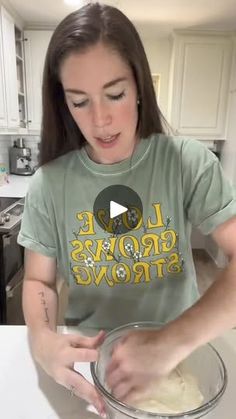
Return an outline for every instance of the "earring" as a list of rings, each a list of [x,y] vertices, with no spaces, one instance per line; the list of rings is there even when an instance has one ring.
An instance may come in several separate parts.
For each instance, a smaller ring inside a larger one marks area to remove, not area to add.
[[[140,99],[137,99],[137,103],[139,106],[140,102]]]

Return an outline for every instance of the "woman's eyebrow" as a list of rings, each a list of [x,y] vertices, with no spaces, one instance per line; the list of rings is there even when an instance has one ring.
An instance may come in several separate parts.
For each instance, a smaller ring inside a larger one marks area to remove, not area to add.
[[[105,84],[103,87],[105,89],[112,86],[116,84],[127,80],[127,78],[125,77],[122,77],[115,79]],[[65,91],[63,92],[77,94],[81,94],[86,95],[86,92],[82,91],[82,90],[70,88],[67,88],[63,90]]]
[[[125,77],[121,77],[116,79],[115,79],[107,83],[103,86],[103,88],[107,88],[112,86],[120,82],[127,81],[127,78]]]

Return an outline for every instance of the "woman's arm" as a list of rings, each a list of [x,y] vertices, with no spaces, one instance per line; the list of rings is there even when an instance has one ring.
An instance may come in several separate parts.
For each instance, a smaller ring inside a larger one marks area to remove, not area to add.
[[[32,334],[40,330],[49,329],[55,331],[57,322],[58,301],[58,297],[56,289],[56,260],[38,253],[26,249],[25,254],[25,273],[23,287],[23,309],[26,323]]]
[[[30,250],[26,250],[25,265],[25,273],[23,291],[23,307],[26,323],[29,329],[29,335],[33,354],[35,359],[48,374],[58,383],[70,390],[73,389],[73,393],[83,398],[94,405],[101,414],[104,412],[104,406],[101,398],[92,385],[81,375],[74,370],[74,362],[89,362],[96,361],[98,356],[98,348],[104,339],[104,332],[100,332],[94,337],[87,337],[76,334],[59,334],[56,330],[57,323],[58,297],[56,289],[56,263],[55,259],[41,255]]]
[[[143,389],[150,380],[160,378],[166,375],[194,350],[236,325],[236,216],[217,228],[213,234],[214,239],[229,258],[229,264],[219,276],[216,281],[208,290],[195,304],[176,319],[157,331],[147,331],[133,332],[124,340],[123,344],[117,345],[107,372],[107,380],[115,395],[121,399],[131,398],[136,389]]]
[[[200,299],[196,304],[186,311],[175,321],[169,326],[174,334],[178,333],[178,328],[181,332],[179,338],[188,352],[190,352],[199,346],[215,338],[226,330],[236,326],[236,217],[234,217],[216,228],[212,235],[217,244],[224,252],[229,259],[228,265],[221,273],[214,283]]]

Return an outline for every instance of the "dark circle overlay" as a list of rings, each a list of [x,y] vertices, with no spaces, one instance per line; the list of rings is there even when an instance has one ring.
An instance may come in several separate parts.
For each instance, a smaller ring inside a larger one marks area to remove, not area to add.
[[[135,191],[128,187],[123,185],[113,185],[104,189],[100,192],[96,198],[94,203],[93,210],[94,216],[99,226],[108,233],[115,235],[123,234],[128,232],[138,227],[142,219],[143,210],[143,206],[141,200],[139,196]],[[127,208],[127,211],[113,218],[110,217],[110,202],[112,201]]]

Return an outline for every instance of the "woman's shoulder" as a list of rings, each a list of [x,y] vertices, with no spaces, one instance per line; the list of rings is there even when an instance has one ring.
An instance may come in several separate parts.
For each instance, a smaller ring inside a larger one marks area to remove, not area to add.
[[[77,155],[79,151],[80,150],[73,150],[69,152],[60,156],[48,163],[41,167],[43,168],[43,169],[46,173],[49,172],[56,170],[62,170],[68,168],[68,164],[69,166],[72,164],[77,160]]]
[[[199,140],[180,136],[176,136],[165,134],[155,134],[152,139],[154,146],[160,152],[169,151],[169,153],[173,155],[180,156],[183,162],[200,161],[205,163],[210,162],[217,161],[217,158],[212,152],[204,143],[204,142]]]
[[[157,134],[153,134],[151,138],[153,142],[154,143],[155,143],[159,146],[167,147],[171,147],[176,150],[181,152],[184,147],[185,150],[192,149],[204,149],[207,147],[199,141],[195,139],[181,136],[177,136],[166,133],[159,133]]]
[[[30,183],[29,190],[31,192],[40,193],[39,191],[46,193],[48,191],[58,187],[62,184],[62,181],[68,171],[73,170],[71,167],[75,165],[76,155],[76,151],[72,151],[44,165],[39,167],[33,176]]]
[[[157,134],[153,134],[151,138],[153,144],[155,148],[169,149],[177,152],[181,152],[181,150],[185,142],[189,140],[185,139],[187,138],[174,136],[166,133],[159,133]]]
[[[47,163],[40,167],[39,168],[36,173],[37,173],[37,177],[40,179],[47,178],[54,178],[58,176],[58,175],[62,175],[75,164],[76,159],[77,161],[77,156],[78,150],[73,150]]]

